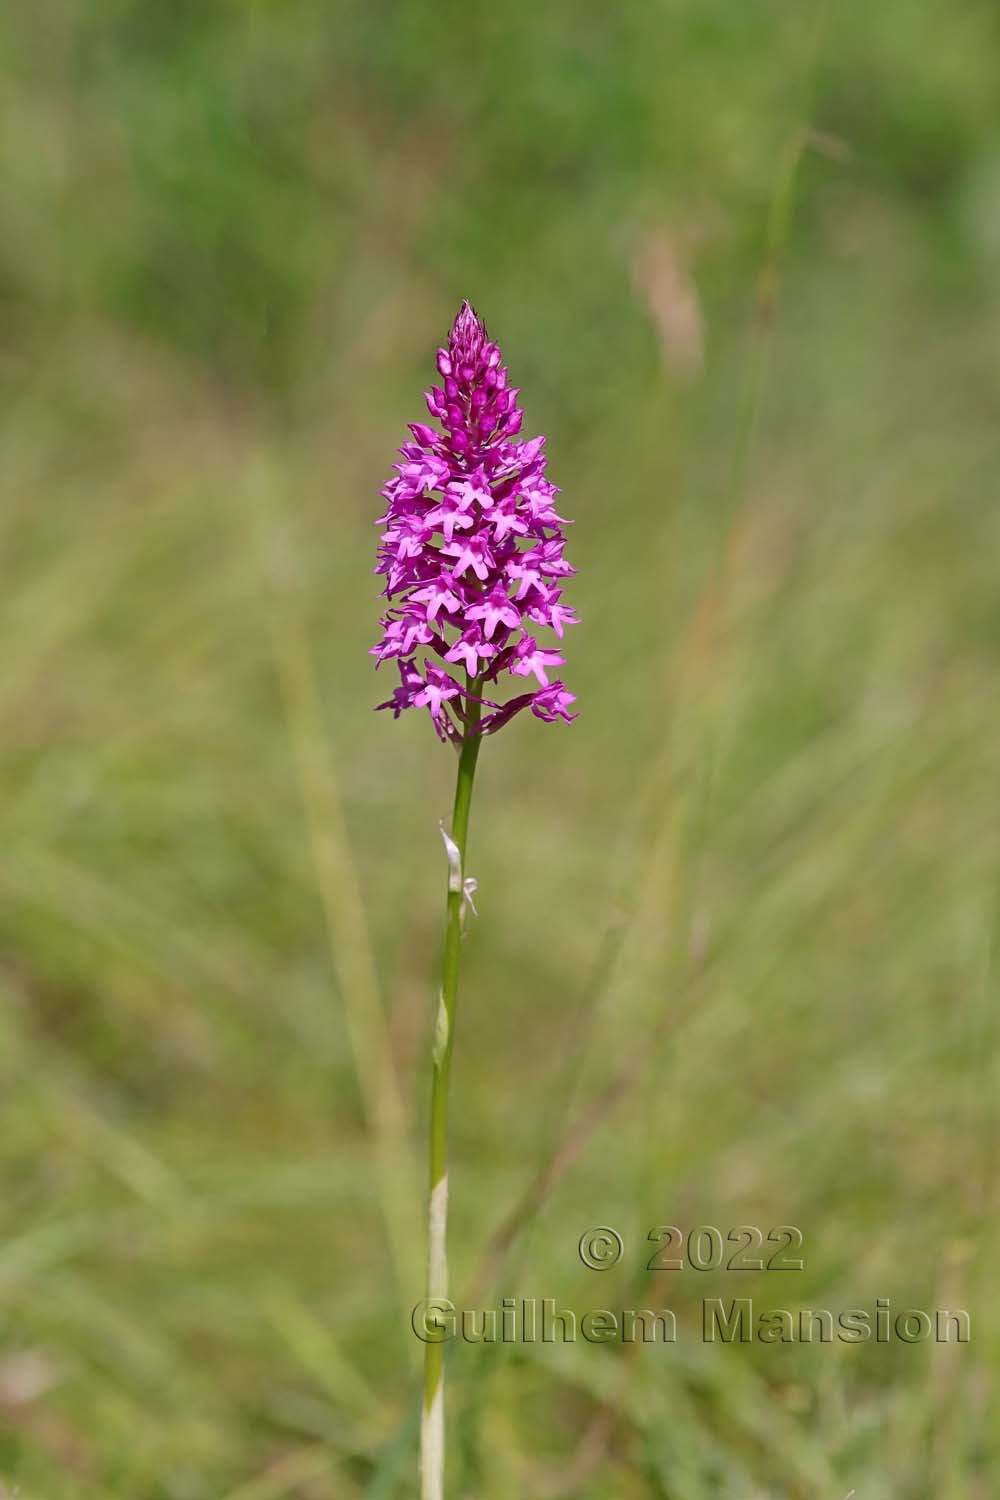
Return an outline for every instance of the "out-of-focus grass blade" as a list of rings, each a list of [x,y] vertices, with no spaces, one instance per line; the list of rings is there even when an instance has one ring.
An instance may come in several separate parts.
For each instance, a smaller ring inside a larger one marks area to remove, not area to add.
[[[394,1261],[401,1309],[412,1306],[416,1267],[422,1263],[422,1221],[416,1169],[407,1138],[407,1123],[390,1049],[360,885],[343,814],[337,777],[316,684],[309,643],[295,598],[294,573],[287,534],[274,515],[276,480],[274,472],[256,471],[248,479],[253,501],[259,562],[265,590],[275,665],[282,692],[307,822],[314,868],[328,931],[333,966],[373,1149],[382,1210]],[[402,1333],[407,1363],[416,1364],[414,1341]]]

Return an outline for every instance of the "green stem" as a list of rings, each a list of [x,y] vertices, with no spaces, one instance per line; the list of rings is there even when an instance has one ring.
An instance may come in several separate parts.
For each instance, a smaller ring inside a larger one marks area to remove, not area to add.
[[[442,984],[435,1036],[430,1120],[428,1233],[427,1302],[432,1304],[448,1297],[448,1277],[446,1247],[448,1178],[447,1168],[448,1098],[455,1027],[461,947],[461,933],[469,817],[476,765],[482,738],[477,731],[480,714],[480,703],[469,700],[465,735],[459,760],[451,834],[460,856],[460,870],[454,870],[450,862]],[[427,1341],[425,1351],[421,1447],[421,1500],[443,1500],[444,1442],[444,1389],[443,1344]],[[472,681],[469,690],[479,696],[480,684]]]

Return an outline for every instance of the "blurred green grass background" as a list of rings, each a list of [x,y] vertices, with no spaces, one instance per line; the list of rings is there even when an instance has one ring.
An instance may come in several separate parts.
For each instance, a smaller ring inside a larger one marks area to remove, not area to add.
[[[492,1306],[504,1295],[551,1296],[570,1308],[670,1305],[691,1331],[701,1297],[752,1295],[759,1305],[968,1307],[969,1346],[714,1346],[457,1347],[448,1382],[453,1496],[986,1500],[998,1492],[1000,1317],[990,1283],[997,1249],[998,589],[1000,414],[1000,24],[988,0],[736,4],[733,0],[414,6],[308,0],[38,0],[8,9],[2,30],[0,671],[3,1237],[0,1246],[0,1480],[25,1500],[392,1500],[415,1493],[416,1358],[407,1312],[421,1292],[424,1099],[453,763],[422,718],[373,716],[388,679],[371,675],[376,498],[461,296],[471,297],[500,340],[565,495],[580,614],[564,673],[583,714],[570,731],[517,722],[483,755],[471,841],[481,914],[467,940],[454,1092],[452,1272],[458,1288]],[[650,1226],[800,1225],[803,1273],[644,1273]],[[600,1276],[579,1264],[576,1242],[592,1224],[616,1225],[626,1241],[622,1266]]]

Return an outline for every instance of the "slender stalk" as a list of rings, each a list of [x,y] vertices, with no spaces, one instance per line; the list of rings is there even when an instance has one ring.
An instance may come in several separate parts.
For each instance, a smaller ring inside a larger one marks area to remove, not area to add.
[[[480,710],[478,701],[467,702],[466,732],[459,759],[452,823],[451,837],[459,852],[458,869],[450,860],[442,983],[435,1033],[430,1125],[427,1282],[427,1303],[432,1304],[448,1297],[447,1232],[448,1183],[447,1164],[448,1100],[460,966],[462,913],[469,819],[476,765],[482,738],[477,732]],[[421,1478],[420,1500],[444,1500],[444,1383],[443,1344],[427,1342],[425,1352],[420,1464]],[[479,697],[480,685],[474,681],[470,689]]]

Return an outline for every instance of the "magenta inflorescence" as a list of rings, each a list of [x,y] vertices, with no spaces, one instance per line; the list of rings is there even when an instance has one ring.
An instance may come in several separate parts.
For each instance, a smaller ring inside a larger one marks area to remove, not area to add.
[[[396,657],[401,683],[379,708],[392,708],[395,718],[408,707],[427,707],[439,737],[461,743],[467,732],[492,733],[527,706],[542,721],[572,720],[574,696],[550,672],[565,660],[556,648],[539,645],[535,630],[549,627],[561,641],[565,625],[577,622],[574,612],[562,603],[563,580],[576,571],[563,559],[565,521],[553,508],[557,488],[545,478],[544,437],[519,440],[523,414],[497,344],[489,340],[485,326],[466,300],[436,361],[441,380],[425,396],[430,415],[441,425],[409,424],[413,440],[402,445],[395,475],[381,492],[388,502],[376,571],[387,578],[383,595],[394,602],[382,618],[383,640],[371,651],[379,663]],[[492,697],[505,677],[536,680],[534,688],[499,703]]]

